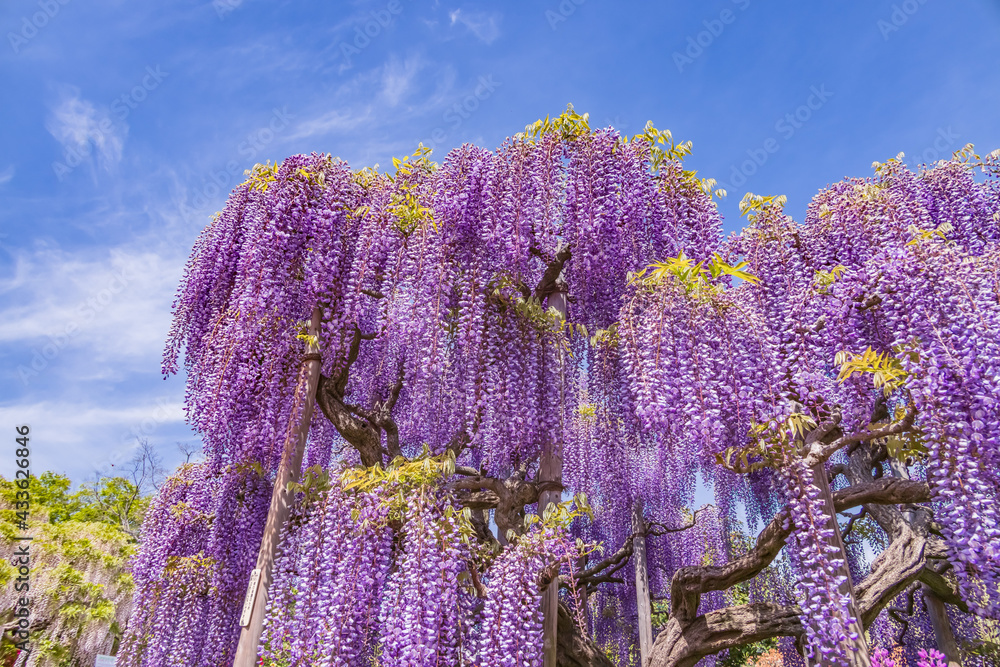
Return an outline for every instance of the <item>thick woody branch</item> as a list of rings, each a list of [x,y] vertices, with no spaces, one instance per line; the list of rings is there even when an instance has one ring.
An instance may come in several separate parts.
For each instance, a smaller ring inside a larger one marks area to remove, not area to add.
[[[404,376],[404,369],[401,363],[397,379],[391,388],[389,397],[385,403],[384,408],[387,412],[391,412],[398,400],[403,386]]]
[[[592,576],[586,580],[586,588],[589,590],[595,588],[600,584],[605,583],[623,583],[624,580],[619,577],[615,576],[619,571],[627,565],[630,561],[626,560],[596,576]],[[569,588],[569,584],[561,582],[562,586]]]
[[[590,639],[582,634],[574,621],[572,613],[564,603],[559,602],[558,611],[557,654],[557,664],[561,667],[613,667],[613,664],[604,652]]]
[[[875,504],[891,505],[896,504],[927,502],[930,500],[930,489],[926,482],[919,480],[910,480],[898,478],[883,478],[862,484],[857,484],[834,492],[833,496],[836,512],[842,512],[860,505]]]
[[[505,545],[507,532],[511,530],[518,534],[523,533],[524,506],[538,501],[538,490],[535,484],[524,479],[525,473],[523,468],[505,480],[486,476],[467,468],[456,470],[460,474],[476,473],[470,476],[455,480],[448,484],[449,489],[456,492],[458,503],[475,510],[495,509],[494,517],[500,543]]]
[[[599,577],[615,572],[622,566],[627,563],[633,552],[633,540],[634,534],[626,539],[624,545],[613,554],[597,563],[581,571],[577,576],[577,581],[583,585],[590,585]]]
[[[458,496],[458,501],[463,507],[467,507],[473,510],[486,510],[495,509],[499,504],[499,497],[496,493],[486,490],[479,490],[475,491],[470,491],[463,493]]]
[[[633,554],[634,544],[634,538],[640,535],[653,536],[682,532],[691,529],[696,525],[698,514],[707,509],[703,507],[695,512],[690,522],[680,527],[669,527],[656,523],[650,523],[646,525],[646,530],[641,533],[633,533],[627,537],[622,547],[613,554],[581,571],[576,578],[579,584],[591,587],[604,581],[607,577],[620,569]]]
[[[808,433],[805,439],[805,444],[813,448],[817,445],[821,446],[828,445],[829,436],[839,427],[842,417],[841,412],[835,412],[829,420],[821,423],[815,428]],[[814,465],[807,462],[807,467]]]
[[[496,478],[483,476],[477,474],[471,477],[459,479],[449,483],[447,488],[456,491],[481,490],[489,490],[498,495],[503,484],[502,480]]]
[[[359,452],[363,464],[367,467],[383,463],[383,454],[393,458],[402,455],[398,427],[392,415],[392,411],[399,397],[403,384],[403,367],[400,366],[397,381],[391,386],[387,399],[376,403],[372,409],[346,403],[344,399],[350,376],[350,370],[358,358],[362,341],[372,340],[378,336],[378,332],[364,333],[356,325],[342,369],[332,378],[321,376],[317,392],[317,402],[321,410],[347,442]],[[381,445],[381,432],[386,432],[386,448]],[[377,293],[371,293],[374,298],[383,298]]]
[[[392,411],[398,400],[404,382],[404,369],[401,363],[399,368],[397,380],[390,389],[388,399],[376,404],[371,421],[386,434],[386,449],[391,459],[403,455],[399,440],[399,433],[398,426],[393,418]]]
[[[539,592],[544,592],[545,590],[559,574],[562,563],[561,559],[551,562],[542,569],[538,576],[536,584]]]
[[[471,522],[476,532],[477,536],[481,542],[488,544],[492,547],[498,547],[499,543],[489,527],[489,520],[490,518],[488,510],[479,510],[471,509]]]
[[[833,421],[822,424],[811,432],[807,438],[806,444],[811,445],[803,461],[804,465],[810,468],[825,461],[835,452],[854,443],[868,442],[910,430],[917,414],[912,401],[908,403],[906,413],[902,419],[879,428],[873,429],[868,429],[840,437],[829,443],[824,442],[826,435],[833,431],[840,420],[840,415],[836,414]]]
[[[878,556],[872,565],[872,573],[855,587],[858,606],[864,627],[869,627],[884,607],[914,582],[926,565],[926,538],[907,530],[907,534],[893,541],[888,548]]]
[[[650,667],[692,667],[702,658],[720,651],[779,636],[801,637],[804,631],[800,621],[801,608],[794,605],[785,606],[769,603],[756,603],[717,610],[688,620],[673,615],[656,640],[651,654]],[[928,540],[912,531],[908,533],[896,541],[873,563],[872,573],[856,587],[859,609],[863,626],[867,628],[888,603],[912,584],[926,571],[925,548]]]
[[[558,289],[558,280],[565,264],[571,257],[571,252],[569,246],[566,246],[557,253],[555,257],[549,264],[534,291],[534,297],[540,302]]]
[[[701,658],[721,651],[780,636],[798,637],[804,632],[799,618],[802,611],[796,606],[786,606],[770,603],[754,603],[712,611],[683,624],[677,618],[671,618],[666,627],[656,638],[652,649],[649,663],[649,667],[694,667]]]
[[[363,465],[368,467],[383,463],[379,429],[368,420],[358,417],[342,402],[342,394],[337,392],[335,382],[321,375],[316,397],[316,401],[324,415],[328,418],[345,440],[359,452]]]
[[[343,398],[345,393],[349,377],[350,368],[357,360],[359,354],[361,341],[374,339],[377,334],[364,334],[356,327],[351,343],[345,363],[341,371],[333,380],[333,390],[339,398]]]
[[[771,563],[783,547],[791,529],[788,510],[782,510],[761,532],[753,549],[743,556],[721,566],[684,567],[675,573],[671,583],[672,616],[689,620],[696,616],[701,595],[710,591],[727,589],[758,574]],[[864,504],[896,504],[928,501],[930,497],[929,487],[924,482],[891,478],[886,478],[864,484],[855,485],[833,493],[835,510],[839,512]]]
[[[863,507],[857,515],[848,515],[849,519],[847,524],[841,532],[841,538],[846,540],[853,529],[855,524],[858,520],[863,519],[867,514],[867,509]]]
[[[849,458],[846,471],[846,476],[853,486],[864,485],[885,479],[880,474],[876,477],[872,472],[879,454],[876,450],[881,448],[866,442],[860,442]],[[886,504],[872,503],[866,506],[866,510],[873,520],[884,530],[891,540],[894,540],[913,527],[896,507]],[[924,524],[927,520],[926,512],[918,512],[914,518],[918,524]],[[925,502],[929,500],[929,496],[920,501],[902,501],[897,504],[906,504],[910,502]]]
[[[918,580],[926,586],[937,597],[943,602],[953,605],[966,613],[970,612],[967,604],[957,593],[956,586],[940,573],[935,571],[928,565],[919,573]]]

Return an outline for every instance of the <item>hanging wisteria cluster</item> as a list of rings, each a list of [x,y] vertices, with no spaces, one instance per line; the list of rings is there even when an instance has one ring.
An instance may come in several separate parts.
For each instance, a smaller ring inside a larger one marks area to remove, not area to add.
[[[538,607],[541,597],[539,578],[547,568],[571,562],[581,554],[564,524],[575,515],[562,508],[562,514],[527,531],[499,554],[476,545],[468,515],[453,505],[438,474],[441,469],[437,460],[423,459],[434,467],[408,465],[369,475],[342,475],[331,483],[320,474],[300,497],[277,559],[260,653],[265,667],[311,665],[361,665],[375,659],[384,666],[477,664],[482,666],[533,665],[539,656],[541,629]]]
[[[267,477],[275,471],[303,410],[303,357],[310,343],[321,349],[321,375],[306,460],[326,470],[384,470],[391,463],[452,456],[454,477],[406,490],[403,508],[382,491],[331,482],[323,493],[303,494],[282,540],[260,655],[270,665],[354,664],[375,656],[385,665],[457,664],[458,655],[478,655],[479,664],[536,664],[540,645],[537,577],[552,562],[577,565],[567,535],[524,529],[523,514],[546,484],[589,495],[596,509],[592,520],[572,522],[573,536],[613,551],[634,538],[633,507],[645,508],[653,595],[680,606],[672,581],[692,568],[737,567],[762,547],[733,540],[745,515],[751,526],[776,520],[795,581],[786,586],[748,586],[750,603],[798,605],[806,653],[825,664],[842,664],[862,622],[827,508],[826,475],[838,491],[886,473],[881,461],[909,462],[914,484],[926,489],[943,546],[933,573],[954,579],[955,599],[983,617],[1000,618],[1000,476],[1000,281],[1000,194],[998,157],[972,154],[913,172],[897,158],[878,165],[872,178],[845,180],[818,193],[801,225],[784,214],[782,197],[746,197],[747,228],[724,239],[713,184],[683,167],[690,146],[651,126],[630,139],[611,128],[591,130],[585,117],[572,111],[530,126],[492,152],[466,144],[435,165],[423,149],[394,163],[395,174],[352,169],[327,155],[301,155],[253,170],[198,240],[178,294],[163,372],[177,373],[183,351],[189,418],[204,438],[208,461],[200,476],[227,480],[255,466]],[[164,491],[149,531],[166,535],[139,558],[140,596],[149,596],[133,639],[135,666],[189,653],[201,638],[165,627],[155,596],[175,595],[173,608],[214,620],[193,631],[230,646],[237,603],[253,562],[250,545],[238,556],[212,552],[209,520],[219,496],[190,479]],[[591,574],[591,600],[565,593],[567,606],[625,660],[635,639],[629,578]],[[727,586],[700,588],[690,614],[708,614],[737,600]],[[716,505],[685,530],[699,487],[713,489]],[[556,450],[566,462],[561,479],[541,478],[540,457]],[[859,545],[848,548],[856,577],[869,571]],[[851,467],[859,453],[881,455],[866,471]],[[867,533],[897,538],[902,528],[881,524]],[[694,618],[672,612],[663,631]],[[306,324],[317,307],[321,315],[314,340]],[[493,511],[472,522],[461,507]],[[599,609],[618,604],[625,623]]]
[[[918,653],[917,667],[947,667],[947,663],[944,655],[938,651],[932,649],[928,650],[920,650]],[[872,667],[897,667],[897,662],[892,658],[887,650],[883,649],[877,649],[872,656]]]
[[[794,420],[808,420],[813,426],[832,419],[843,432],[864,430],[882,405],[888,421],[916,412],[914,436],[927,451],[927,474],[947,539],[951,563],[966,602],[984,616],[998,616],[1000,554],[995,545],[998,534],[996,461],[1000,422],[995,396],[1000,374],[1000,319],[995,266],[999,206],[995,156],[986,166],[987,182],[977,182],[971,161],[956,160],[915,176],[896,159],[878,166],[876,179],[847,181],[819,194],[812,204],[806,222],[800,226],[782,214],[779,199],[747,198],[751,226],[722,245],[721,256],[745,259],[747,276],[737,288],[727,289],[711,278],[725,275],[707,261],[701,269],[677,259],[658,268],[626,306],[618,333],[626,349],[637,416],[662,439],[674,434],[701,444],[700,453],[717,455],[726,468],[745,471],[763,465],[775,466],[783,479],[792,521],[791,559],[797,566],[807,634],[828,663],[847,632],[849,617],[835,555],[828,552],[829,533],[815,506],[818,492],[801,460],[804,442],[794,443]],[[780,429],[793,430],[791,437],[774,438]]]
[[[300,505],[282,544],[268,601],[269,607],[261,650],[267,664],[315,664],[348,665],[369,654],[379,626],[378,609],[385,589],[393,552],[393,532],[387,522],[387,508],[379,504],[378,498],[366,495],[350,499],[337,485],[325,497],[311,505]]]
[[[251,570],[255,564],[272,491],[258,466],[233,466],[218,474],[205,464],[186,464],[164,485],[150,507],[142,529],[142,548],[132,568],[135,585],[134,608],[117,662],[126,667],[157,667],[161,665],[231,665],[239,632],[240,609]]]
[[[574,373],[559,363],[555,343],[565,338],[565,326],[545,311],[546,297],[572,284],[571,322],[593,332],[616,321],[628,272],[640,270],[653,259],[685,252],[702,257],[718,239],[722,222],[698,182],[668,161],[659,176],[650,175],[650,161],[664,135],[653,129],[629,142],[610,129],[590,132],[583,117],[573,114],[556,126],[512,139],[494,153],[468,146],[453,151],[439,169],[420,151],[391,177],[367,169],[356,172],[324,155],[296,156],[278,166],[257,168],[198,240],[177,298],[164,372],[175,373],[181,348],[188,373],[188,410],[213,463],[250,457],[276,466],[293,411],[304,324],[317,304],[322,306],[323,375],[332,379],[351,371],[339,393],[354,405],[371,409],[389,397],[399,377],[405,378],[396,401],[401,451],[413,455],[425,442],[437,453],[458,439],[468,443],[470,455],[496,473],[538,454],[540,442],[565,440],[565,418],[575,401],[561,387]]]

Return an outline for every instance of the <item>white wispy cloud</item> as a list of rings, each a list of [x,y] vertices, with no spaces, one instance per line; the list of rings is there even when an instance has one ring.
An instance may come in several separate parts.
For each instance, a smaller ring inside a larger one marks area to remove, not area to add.
[[[502,15],[498,12],[480,12],[457,9],[450,12],[449,16],[452,26],[459,24],[463,25],[479,39],[489,45],[500,36],[500,26]]]
[[[305,120],[298,125],[293,133],[289,136],[289,140],[293,140],[350,131],[370,121],[372,117],[370,107],[358,110],[335,110],[321,114],[320,116]]]
[[[101,250],[71,252],[51,243],[13,251],[13,269],[0,279],[0,348],[9,361],[2,370],[4,389],[0,389],[0,417],[5,423],[30,424],[34,446],[32,465],[35,470],[56,470],[79,482],[93,472],[128,460],[140,439],[147,439],[171,457],[171,443],[191,439],[189,427],[184,423],[182,378],[166,384],[159,380],[159,361],[169,326],[172,296],[180,277],[183,257],[156,251],[155,237],[142,239]]]
[[[93,212],[81,212],[64,222],[66,230],[77,226],[93,234],[101,242],[85,245],[47,236],[3,249],[0,260],[0,380],[0,418],[11,424],[29,423],[32,430],[32,468],[37,472],[52,470],[69,475],[77,483],[94,472],[131,459],[138,441],[146,439],[160,452],[168,469],[180,462],[174,443],[198,440],[183,418],[184,377],[161,380],[160,362],[171,319],[171,305],[195,231],[173,213],[162,192],[141,181],[127,185],[134,197],[138,192],[146,202],[140,209],[106,201]],[[10,465],[0,463],[0,475],[9,476]],[[145,232],[138,229],[145,219],[151,223]],[[113,178],[104,187],[111,188],[122,179]],[[121,228],[130,232],[122,239]]]
[[[15,174],[15,169],[14,165],[9,165],[7,168],[0,172],[0,186],[4,185],[12,180]]]
[[[51,470],[67,474],[75,481],[81,481],[93,471],[113,469],[113,465],[128,461],[140,439],[156,436],[168,431],[175,432],[186,430],[183,424],[185,418],[183,403],[172,398],[158,397],[141,399],[128,406],[104,407],[84,398],[73,400],[51,400],[4,405],[0,405],[0,419],[6,424],[29,424],[34,445],[32,449],[32,468],[37,472]],[[5,476],[10,476],[10,470],[4,470]]]
[[[359,73],[343,83],[325,102],[326,109],[299,122],[288,137],[289,141],[328,136],[348,136],[363,127],[368,134],[364,142],[366,148],[372,143],[371,131],[383,128],[390,122],[397,127],[405,120],[411,120],[438,110],[447,99],[454,82],[454,72],[448,64],[432,64],[417,53],[403,58],[392,56],[382,65]]]
[[[424,64],[421,58],[417,56],[412,56],[401,61],[395,57],[390,58],[383,68],[381,79],[382,86],[380,97],[391,107],[397,106],[406,95],[412,90],[415,77],[423,69]]]
[[[159,355],[169,325],[171,299],[179,279],[183,260],[180,255],[168,257],[131,245],[114,247],[94,257],[68,252],[52,245],[42,244],[30,251],[16,252],[13,274],[0,280],[0,344],[11,345],[42,355],[43,363],[37,361],[29,370],[46,373],[68,364],[104,369],[108,372],[122,374],[141,364],[145,366]],[[27,372],[25,385],[37,376]]]
[[[80,91],[74,87],[68,86],[61,90],[60,99],[52,109],[45,125],[54,138],[61,143],[64,149],[63,160],[70,169],[85,161],[96,160],[97,165],[109,171],[119,163],[122,157],[125,139],[128,133],[128,126],[122,121],[113,121],[106,110],[98,109],[90,102],[80,96]]]

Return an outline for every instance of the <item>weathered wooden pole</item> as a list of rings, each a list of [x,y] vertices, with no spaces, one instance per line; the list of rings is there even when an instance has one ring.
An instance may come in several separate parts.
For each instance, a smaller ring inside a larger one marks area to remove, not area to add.
[[[635,565],[635,572],[640,654],[640,667],[646,667],[651,653],[653,643],[651,610],[646,553],[645,526],[643,515],[643,504],[641,499],[637,499],[634,506],[633,517],[633,554]]]
[[[959,648],[943,601],[926,585],[922,585],[922,591],[935,636],[939,651],[945,655],[948,667],[962,667]]]
[[[961,667],[960,651],[943,601],[926,585],[922,585],[921,589],[934,633],[939,651],[945,655],[947,662],[947,667]],[[904,479],[910,479],[909,471],[905,463],[891,456],[889,461],[893,476]],[[904,517],[909,523],[915,520],[915,512],[911,510],[903,510]]]
[[[563,442],[545,442],[542,447],[539,473],[540,489],[538,503],[538,510],[541,515],[550,505],[561,503],[562,492]],[[543,593],[542,602],[543,632],[543,667],[557,667],[557,642],[559,577],[555,577]],[[548,296],[548,306],[557,310],[565,319],[568,311],[564,292],[557,291]],[[562,410],[562,405],[549,407],[553,410]]]
[[[868,646],[864,631],[848,564],[847,556],[840,531],[828,478],[824,463],[820,463],[812,468],[813,483],[819,488],[821,498],[824,504],[824,511],[827,516],[827,526],[833,534],[828,543],[838,550],[843,564],[838,574],[845,578],[839,589],[842,594],[849,597],[849,611],[853,619],[848,629],[857,635],[857,640],[846,639],[845,643],[846,653],[851,667],[869,667],[871,663]],[[807,658],[805,663],[810,664]]]
[[[240,623],[242,627],[233,667],[254,667],[257,663],[257,651],[262,633],[268,589],[272,579],[272,569],[278,544],[289,515],[294,495],[288,488],[289,484],[299,480],[302,462],[320,376],[321,358],[317,344],[322,309],[315,307],[309,325],[309,334],[313,337],[308,346],[296,391],[296,408],[302,404],[301,418],[289,434],[284,444],[282,457],[276,477],[269,512],[255,569],[250,579]]]

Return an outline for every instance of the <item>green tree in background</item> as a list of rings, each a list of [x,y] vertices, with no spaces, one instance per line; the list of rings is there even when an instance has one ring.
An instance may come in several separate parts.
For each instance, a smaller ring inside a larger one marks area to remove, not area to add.
[[[116,469],[117,476],[99,473],[73,493],[70,478],[50,471],[29,479],[30,511],[26,532],[20,528],[14,502],[19,489],[15,483],[0,476],[0,540],[6,553],[14,553],[16,536],[30,535],[31,577],[30,667],[73,667],[93,665],[97,654],[115,654],[122,631],[131,613],[133,582],[127,566],[137,547],[141,527],[151,492],[163,477],[158,458],[148,444],[142,442],[133,460]],[[11,664],[18,653],[10,634],[18,626],[14,613],[19,594],[13,585],[18,573],[7,559],[0,563],[0,665]]]

